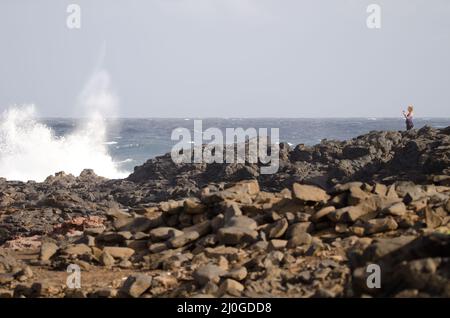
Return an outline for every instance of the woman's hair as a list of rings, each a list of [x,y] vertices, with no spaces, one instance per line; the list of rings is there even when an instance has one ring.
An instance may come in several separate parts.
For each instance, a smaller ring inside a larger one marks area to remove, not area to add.
[[[408,111],[411,112],[413,111],[413,106],[411,105],[408,106]]]

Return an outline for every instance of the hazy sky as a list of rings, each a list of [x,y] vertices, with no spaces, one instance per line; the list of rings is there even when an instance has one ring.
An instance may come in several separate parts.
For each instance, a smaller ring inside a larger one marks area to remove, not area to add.
[[[103,65],[110,74],[113,87],[120,100],[120,116],[131,117],[349,117],[397,117],[409,102],[415,105],[417,116],[450,117],[450,0],[157,0],[38,0],[0,0],[0,111],[12,104],[35,103],[41,116],[83,116],[75,105],[77,98],[97,63],[103,46],[106,52]],[[366,7],[372,3],[382,5],[381,29],[368,29],[366,25]],[[81,5],[81,30],[71,30],[66,27],[67,7],[71,2]]]

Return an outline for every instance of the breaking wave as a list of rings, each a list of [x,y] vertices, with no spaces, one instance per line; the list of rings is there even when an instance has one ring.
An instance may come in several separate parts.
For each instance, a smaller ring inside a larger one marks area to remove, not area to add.
[[[103,114],[112,114],[117,106],[117,98],[111,92],[109,86],[109,75],[104,71],[96,71],[88,82],[78,101],[83,108],[87,118],[76,127],[73,132],[61,137],[56,136],[53,130],[39,121],[36,116],[36,110],[34,105],[30,105],[10,108],[3,113],[0,120],[0,176],[10,180],[18,180],[25,181],[29,180],[42,181],[48,176],[60,171],[77,175],[84,169],[92,169],[99,175],[109,178],[124,178],[127,174],[120,170],[109,154],[106,137],[107,127]]]

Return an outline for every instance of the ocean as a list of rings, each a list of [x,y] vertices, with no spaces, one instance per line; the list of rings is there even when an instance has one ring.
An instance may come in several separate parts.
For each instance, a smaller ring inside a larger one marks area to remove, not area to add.
[[[327,118],[297,119],[263,118],[259,119],[241,118],[217,119],[203,119],[203,130],[212,127],[220,128],[225,135],[225,128],[279,128],[280,140],[295,145],[302,143],[308,145],[318,144],[322,139],[346,140],[374,130],[403,130],[405,124],[403,118]],[[129,173],[133,171],[134,166],[141,164],[150,158],[169,152],[171,148],[176,142],[171,140],[171,131],[178,127],[183,127],[193,131],[193,119],[173,119],[147,118],[145,119],[120,119],[109,122],[105,143],[109,153],[122,171]],[[44,119],[43,122],[54,131],[57,136],[63,136],[69,134],[77,125],[77,119]],[[428,125],[438,128],[450,126],[450,119],[428,118],[416,118],[414,127],[418,128]]]

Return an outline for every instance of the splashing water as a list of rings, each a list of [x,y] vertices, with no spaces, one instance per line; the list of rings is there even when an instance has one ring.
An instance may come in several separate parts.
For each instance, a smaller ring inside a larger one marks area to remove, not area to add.
[[[110,155],[105,142],[107,126],[102,114],[113,114],[117,106],[117,99],[109,90],[109,75],[104,71],[97,71],[92,77],[81,94],[79,100],[80,106],[84,107],[88,118],[70,134],[58,138],[51,129],[45,125],[38,122],[34,105],[10,108],[2,114],[0,125],[0,176],[12,180],[20,180],[25,181],[29,180],[42,181],[48,176],[60,171],[77,175],[84,169],[92,169],[99,175],[109,178],[122,178],[126,176],[125,172],[120,171]]]

